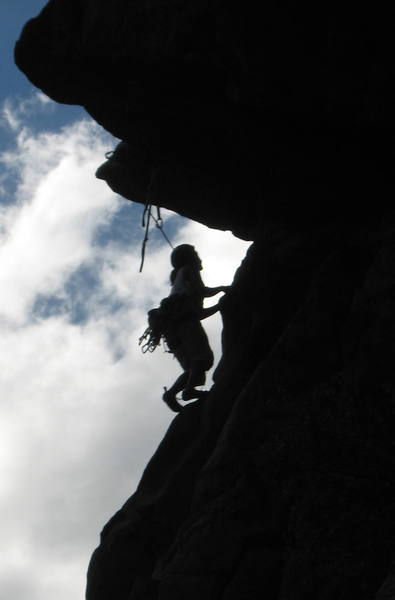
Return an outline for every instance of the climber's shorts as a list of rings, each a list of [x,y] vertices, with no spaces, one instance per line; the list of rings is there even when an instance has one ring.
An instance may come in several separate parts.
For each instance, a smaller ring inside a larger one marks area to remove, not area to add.
[[[171,349],[182,367],[186,371],[197,364],[205,371],[207,371],[213,366],[214,360],[214,356],[209,344],[207,336],[199,320],[197,319],[187,319],[177,326],[177,334],[175,343]]]

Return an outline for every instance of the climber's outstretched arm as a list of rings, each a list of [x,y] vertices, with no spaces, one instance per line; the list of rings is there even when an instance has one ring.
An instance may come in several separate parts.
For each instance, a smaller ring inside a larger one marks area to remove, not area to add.
[[[221,292],[226,292],[229,290],[230,286],[218,286],[216,287],[211,287],[213,288],[208,287],[204,287],[204,297],[211,297]]]
[[[231,286],[206,287],[204,284],[199,271],[195,268],[188,268],[187,276],[193,290],[198,294],[204,297],[211,297],[221,292],[227,292]]]
[[[220,310],[220,308],[219,304],[217,304],[211,307],[205,308],[202,309],[200,317],[200,320],[202,320],[210,316],[211,316]]]

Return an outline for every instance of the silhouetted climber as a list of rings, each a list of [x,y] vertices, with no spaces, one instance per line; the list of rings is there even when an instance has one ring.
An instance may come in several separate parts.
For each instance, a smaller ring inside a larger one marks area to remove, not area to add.
[[[207,336],[200,321],[216,313],[219,309],[219,304],[209,308],[203,308],[203,299],[228,290],[230,286],[206,287],[201,279],[202,262],[194,247],[188,244],[183,244],[176,247],[171,254],[171,263],[173,267],[170,277],[172,287],[170,296],[162,300],[161,307],[175,312],[171,326],[167,327],[164,334],[170,350],[174,354],[184,371],[175,382],[163,395],[163,399],[172,410],[178,412],[181,408],[175,395],[182,391],[182,397],[184,401],[202,397],[206,393],[195,388],[204,385],[206,378],[206,373],[213,365],[213,354],[209,344]]]

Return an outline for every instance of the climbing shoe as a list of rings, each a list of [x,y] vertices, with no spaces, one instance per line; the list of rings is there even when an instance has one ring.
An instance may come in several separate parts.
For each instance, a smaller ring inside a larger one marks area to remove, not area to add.
[[[162,397],[163,401],[167,404],[170,409],[175,412],[180,412],[180,411],[182,407],[178,402],[176,396],[172,394],[165,388],[164,387],[165,391]]]
[[[194,389],[189,391],[185,390],[184,390],[182,394],[182,399],[183,401],[187,401],[195,399],[202,399],[206,397],[209,393],[208,391],[198,390]]]

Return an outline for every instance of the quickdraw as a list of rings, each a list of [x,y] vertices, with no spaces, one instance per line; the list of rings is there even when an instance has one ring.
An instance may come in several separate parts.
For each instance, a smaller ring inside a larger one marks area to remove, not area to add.
[[[153,219],[157,228],[158,228],[171,248],[174,248],[168,237],[163,229],[163,221],[160,210],[160,206],[156,205],[157,216],[155,217],[152,212],[153,205],[151,201],[151,196],[152,188],[155,177],[155,169],[152,167],[150,181],[147,188],[146,201],[142,218],[142,227],[145,228],[145,233],[142,245],[141,256],[141,263],[139,271],[140,273],[142,272],[145,259],[146,246],[149,239],[150,220]]]

